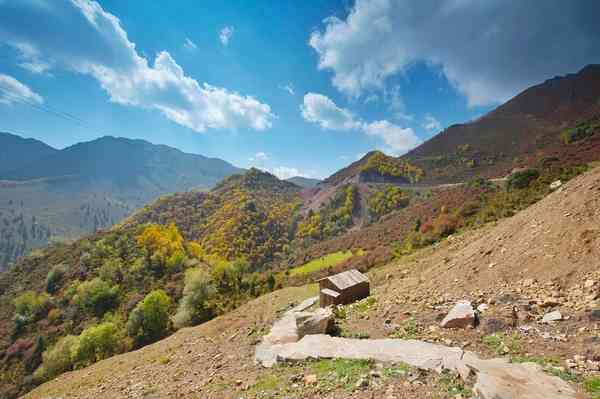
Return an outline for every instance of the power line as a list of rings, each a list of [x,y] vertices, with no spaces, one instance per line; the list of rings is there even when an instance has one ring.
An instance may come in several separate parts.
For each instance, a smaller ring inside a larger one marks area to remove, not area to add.
[[[4,88],[0,87],[0,90],[8,101],[15,102],[23,105],[27,105],[35,109],[69,121],[74,122],[78,124],[83,127],[90,129],[95,130],[95,127],[88,123],[84,120],[70,113],[58,110],[58,109],[49,107],[49,106],[36,103],[32,101],[28,98],[11,92]],[[107,133],[103,132],[95,131],[101,135],[108,135]]]

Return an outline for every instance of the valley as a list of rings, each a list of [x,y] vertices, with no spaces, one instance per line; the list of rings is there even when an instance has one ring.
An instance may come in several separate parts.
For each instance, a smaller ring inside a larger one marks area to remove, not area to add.
[[[467,398],[497,399],[498,395],[480,393],[473,373],[460,373],[458,368],[418,367],[403,362],[333,356],[310,360],[298,352],[271,369],[255,363],[254,350],[281,314],[317,292],[316,279],[354,268],[369,275],[372,295],[356,303],[335,307],[335,335],[351,345],[363,339],[390,339],[401,347],[412,340],[440,345],[463,358],[468,350],[478,357],[469,367],[488,365],[487,359],[502,357],[520,370],[535,368],[536,374],[582,398],[600,396],[600,354],[594,349],[598,339],[600,231],[600,66],[591,64],[580,71],[537,84],[475,120],[449,127],[400,157],[374,150],[322,180],[297,176],[281,180],[265,168],[240,169],[218,158],[209,158],[141,140],[107,136],[57,150],[42,143],[3,133],[0,155],[0,269],[0,348],[0,398],[112,397],[293,398]],[[476,305],[478,321],[465,329],[445,329],[438,324],[461,299]],[[353,129],[374,129],[367,122],[348,120]],[[29,154],[23,160],[13,156],[17,150]]]

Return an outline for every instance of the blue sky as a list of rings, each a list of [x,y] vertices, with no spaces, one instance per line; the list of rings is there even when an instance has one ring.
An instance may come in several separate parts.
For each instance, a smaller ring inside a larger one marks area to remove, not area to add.
[[[536,3],[534,10],[531,2],[456,0],[416,2],[377,0],[305,2],[285,1],[202,1],[152,2],[65,0],[0,0],[0,130],[37,138],[59,148],[107,134],[148,140],[173,146],[184,151],[222,158],[240,167],[259,166],[284,177],[296,174],[323,178],[375,148],[398,156],[448,126],[478,117],[530,85],[560,74],[575,72],[588,63],[600,62],[598,26],[593,19],[598,7],[594,1]]]

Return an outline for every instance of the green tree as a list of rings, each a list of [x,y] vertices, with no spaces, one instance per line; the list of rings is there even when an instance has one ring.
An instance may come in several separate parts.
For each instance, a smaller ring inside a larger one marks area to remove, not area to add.
[[[37,381],[45,381],[53,378],[66,371],[73,370],[73,355],[78,344],[78,337],[72,335],[68,335],[59,339],[57,343],[45,351],[42,356],[43,362],[41,366],[35,371],[34,376]]]
[[[142,301],[139,302],[130,314],[127,326],[129,336],[133,338],[136,344],[139,346],[154,342],[164,337],[169,332],[169,310],[171,306],[171,301],[168,295],[161,289],[150,292]]]
[[[121,352],[125,349],[125,342],[124,335],[115,322],[104,322],[87,328],[79,335],[78,345],[74,348],[73,359],[77,366],[86,366],[100,360],[104,359]]]
[[[114,308],[118,302],[119,286],[112,286],[108,283],[100,278],[95,278],[91,280],[83,282],[77,286],[75,298],[74,299],[75,303],[90,313],[100,317],[106,312]]]
[[[61,265],[55,265],[49,272],[46,279],[46,290],[49,294],[53,294],[57,292],[60,287],[62,283],[63,278],[66,272],[66,269],[64,265],[60,264]]]
[[[186,271],[184,291],[178,307],[178,311],[174,317],[174,323],[176,328],[198,324],[211,318],[215,312],[209,307],[208,301],[215,291],[210,274],[201,268],[194,268]]]

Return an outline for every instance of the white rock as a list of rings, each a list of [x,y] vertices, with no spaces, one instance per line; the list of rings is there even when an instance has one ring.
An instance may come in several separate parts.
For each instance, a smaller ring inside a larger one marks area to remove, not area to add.
[[[299,312],[295,314],[295,319],[298,336],[300,338],[312,334],[324,334],[330,332],[333,326],[334,316],[331,308],[320,308],[314,312]]]
[[[473,307],[469,301],[459,301],[446,316],[441,322],[440,326],[444,328],[466,328],[470,326],[474,326],[475,320],[475,313]]]
[[[562,320],[562,314],[557,310],[545,314],[542,319],[542,323],[548,323]]]
[[[555,190],[561,187],[562,186],[562,182],[561,180],[557,180],[557,181],[552,182],[549,187],[551,190]]]
[[[489,309],[489,305],[482,303],[477,308],[478,312],[482,313],[488,310]]]

